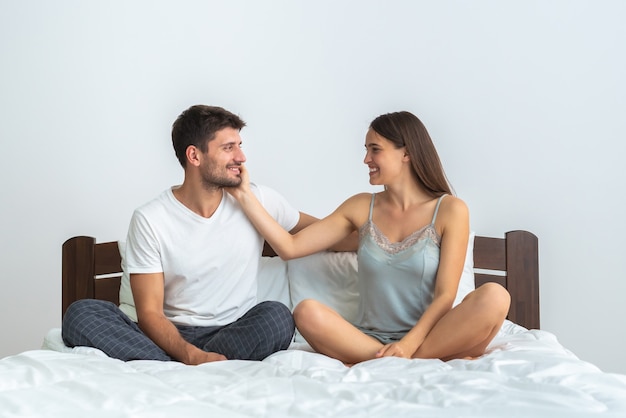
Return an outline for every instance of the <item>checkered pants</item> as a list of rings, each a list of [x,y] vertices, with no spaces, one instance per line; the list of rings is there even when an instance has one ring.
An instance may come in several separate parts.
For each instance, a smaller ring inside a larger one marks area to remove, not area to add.
[[[229,325],[206,327],[176,325],[182,337],[188,342],[208,352],[214,352],[222,354],[228,359],[261,360],[273,353],[287,348],[292,340],[295,328],[293,318],[288,308],[280,302],[266,301],[260,303],[251,309],[242,317]],[[94,299],[82,299],[71,304],[64,316],[62,326],[62,337],[67,347],[86,346],[98,348],[111,357],[126,361],[140,359],[168,361],[174,360],[141,331],[139,327],[113,303]]]

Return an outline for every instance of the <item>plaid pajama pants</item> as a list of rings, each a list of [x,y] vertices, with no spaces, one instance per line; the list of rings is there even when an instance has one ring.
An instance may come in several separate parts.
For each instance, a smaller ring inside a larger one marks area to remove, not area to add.
[[[242,317],[229,325],[205,327],[176,325],[182,337],[188,342],[205,351],[223,354],[228,359],[261,360],[273,353],[287,348],[292,340],[295,328],[293,317],[288,308],[280,302],[264,301],[253,307]],[[86,346],[98,348],[111,357],[126,361],[140,359],[168,361],[174,360],[141,331],[139,327],[113,303],[94,299],[82,299],[71,304],[64,316],[62,326],[62,337],[67,347]]]

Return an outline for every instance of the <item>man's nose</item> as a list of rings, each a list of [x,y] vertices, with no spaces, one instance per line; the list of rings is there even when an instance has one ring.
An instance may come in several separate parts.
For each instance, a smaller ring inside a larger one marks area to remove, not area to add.
[[[235,160],[238,162],[245,163],[246,159],[246,157],[244,153],[241,149],[238,149],[238,151],[235,156]]]

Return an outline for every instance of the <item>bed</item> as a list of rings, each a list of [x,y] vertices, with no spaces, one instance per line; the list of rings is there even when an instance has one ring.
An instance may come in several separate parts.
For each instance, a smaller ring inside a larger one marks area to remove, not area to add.
[[[461,285],[472,287],[488,281],[498,282],[509,290],[513,299],[508,318],[485,354],[476,360],[411,360],[396,358],[378,359],[347,367],[340,362],[316,353],[297,334],[289,349],[273,354],[261,362],[229,361],[190,366],[179,363],[140,360],[125,362],[110,358],[97,349],[85,347],[67,348],[62,342],[59,329],[53,329],[45,336],[42,349],[23,352],[0,360],[0,416],[38,416],[55,417],[88,416],[179,417],[212,416],[228,417],[273,416],[315,417],[322,416],[416,416],[451,417],[557,416],[572,417],[607,416],[626,417],[626,375],[603,372],[595,366],[578,358],[559,343],[555,335],[540,329],[538,240],[531,232],[511,231],[502,238],[471,236]],[[292,307],[303,297],[319,297],[348,316],[356,298],[353,285],[356,278],[355,256],[351,253],[322,253],[287,262],[272,256],[271,248],[266,247],[259,276],[259,298],[280,300]],[[97,243],[93,237],[80,236],[67,239],[62,248],[62,312],[72,301],[83,298],[95,298],[119,302],[123,260],[119,253],[123,242]]]

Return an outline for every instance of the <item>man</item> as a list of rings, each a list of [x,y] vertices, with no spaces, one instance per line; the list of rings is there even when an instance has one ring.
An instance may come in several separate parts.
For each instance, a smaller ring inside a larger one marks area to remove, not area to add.
[[[173,124],[172,141],[176,155],[184,170],[183,184],[164,191],[159,197],[135,210],[129,227],[125,256],[137,317],[137,324],[112,303],[94,300],[80,300],[71,305],[65,315],[62,327],[63,339],[68,346],[92,346],[100,349],[110,356],[124,360],[141,359],[174,360],[193,365],[207,362],[230,359],[260,360],[274,352],[287,348],[294,334],[294,322],[290,310],[280,302],[268,301],[256,304],[257,273],[263,241],[235,200],[223,189],[241,184],[240,167],[247,160],[241,148],[240,130],[246,125],[238,116],[222,108],[198,105],[185,110]],[[269,188],[253,185],[254,191],[264,206],[285,229],[295,232],[314,222],[315,218],[294,209],[278,194]]]

